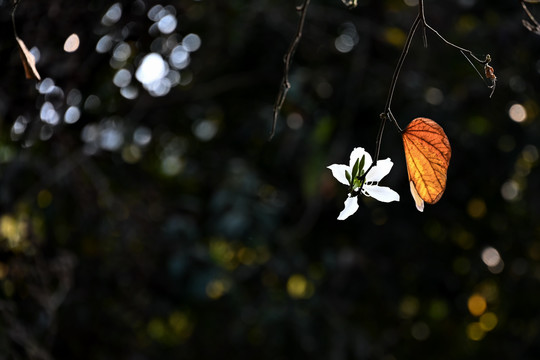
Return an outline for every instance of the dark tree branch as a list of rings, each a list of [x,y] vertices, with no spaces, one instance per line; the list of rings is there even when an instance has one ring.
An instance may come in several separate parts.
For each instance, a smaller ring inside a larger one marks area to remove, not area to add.
[[[270,135],[269,140],[273,138],[276,129],[277,119],[287,95],[288,91],[291,86],[289,80],[290,65],[295,51],[301,39],[306,17],[307,11],[311,0],[304,0],[303,4],[296,9],[300,12],[300,18],[295,36],[289,47],[289,48],[284,58],[284,73],[276,100],[273,109],[273,118],[272,129]]]
[[[381,121],[376,140],[375,159],[371,167],[375,166],[379,158],[381,143],[386,121],[391,120],[398,131],[403,132],[391,110],[391,106],[398,79],[412,42],[412,40],[419,25],[422,24],[423,34],[423,42],[425,47],[427,47],[427,40],[426,29],[428,29],[440,38],[446,44],[458,50],[467,60],[484,81],[486,78],[492,82],[491,85],[487,84],[488,88],[492,89],[490,96],[491,97],[495,89],[496,77],[493,72],[493,68],[489,65],[491,58],[489,54],[483,60],[476,56],[472,51],[457,45],[447,40],[437,31],[427,23],[425,17],[424,4],[424,0],[419,0],[418,10],[418,14],[411,27],[408,34],[402,51],[392,77],[389,91],[384,110],[380,117]],[[481,74],[471,60],[472,59],[484,66],[485,77]],[[526,7],[522,2],[525,9]]]

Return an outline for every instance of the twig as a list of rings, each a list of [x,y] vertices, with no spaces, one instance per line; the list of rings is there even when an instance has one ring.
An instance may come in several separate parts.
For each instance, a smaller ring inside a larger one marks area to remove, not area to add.
[[[295,36],[289,47],[289,48],[284,58],[284,72],[280,87],[273,109],[273,118],[272,129],[269,138],[270,141],[275,134],[277,119],[289,90],[291,86],[289,80],[289,73],[291,61],[295,51],[301,39],[308,7],[311,0],[304,0],[303,4],[296,9],[300,12],[300,18]]]
[[[395,69],[392,78],[390,88],[385,105],[384,112],[380,114],[381,122],[376,141],[376,148],[373,166],[377,163],[379,157],[382,138],[386,121],[390,119],[393,121],[399,131],[401,130],[397,122],[391,112],[391,105],[399,75],[411,45],[412,40],[417,29],[422,20],[422,15],[419,13],[415,19],[410,29],[404,46]]]
[[[11,13],[12,23],[14,35],[15,37],[19,36],[17,34],[15,20],[15,12],[19,3],[20,0],[15,0],[13,4]]]
[[[430,30],[448,45],[458,50],[467,60],[485,82],[483,77],[471,60],[472,59],[484,66],[485,77],[493,81],[491,85],[486,84],[491,90],[490,98],[495,90],[496,77],[493,72],[493,68],[489,65],[491,58],[489,54],[483,60],[477,57],[472,51],[457,45],[447,40],[437,31],[427,23],[425,17],[424,4],[424,0],[419,0],[419,5],[418,14],[411,27],[408,34],[402,51],[392,77],[389,91],[384,110],[380,116],[381,122],[377,136],[376,143],[375,159],[372,166],[376,165],[379,157],[381,143],[386,121],[392,121],[400,133],[403,132],[398,123],[391,110],[391,106],[398,79],[405,60],[408,54],[414,35],[420,24],[422,24],[423,32],[423,42],[425,47],[427,47],[427,40],[426,29]],[[526,7],[522,2],[525,9]]]
[[[421,17],[423,34],[423,43],[425,48],[427,48],[428,47],[426,29],[426,24],[424,8],[424,4],[423,0],[420,0],[419,3],[419,16]]]
[[[534,25],[530,23],[530,22],[526,20],[522,20],[523,25],[530,31],[536,33],[536,34],[540,34],[540,24],[532,14],[525,3],[527,2],[530,3],[540,3],[540,1],[522,0],[521,3],[522,6],[529,18],[534,24]]]

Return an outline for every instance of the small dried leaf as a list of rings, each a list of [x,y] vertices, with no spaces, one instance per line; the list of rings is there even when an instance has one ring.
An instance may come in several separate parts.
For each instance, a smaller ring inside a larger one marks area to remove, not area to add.
[[[35,79],[39,81],[42,80],[36,68],[36,64],[34,55],[28,50],[23,40],[18,37],[15,37],[19,47],[19,51],[20,57],[24,67],[25,73],[27,79]]]
[[[406,127],[402,135],[403,139],[408,173],[411,184],[411,191],[419,210],[423,211],[423,206],[415,195],[414,189],[420,199],[430,204],[436,203],[441,197],[444,192],[446,186],[447,172],[451,155],[451,150],[449,141],[441,126],[432,120],[425,118],[416,118]]]

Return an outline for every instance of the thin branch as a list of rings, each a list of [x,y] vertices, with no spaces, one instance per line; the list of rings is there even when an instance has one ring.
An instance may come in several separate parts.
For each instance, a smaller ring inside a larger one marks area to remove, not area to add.
[[[448,45],[457,49],[465,53],[473,58],[473,59],[481,64],[485,64],[487,62],[486,60],[482,60],[476,56],[474,54],[471,50],[466,49],[454,44],[443,37],[439,32],[429,25],[429,24],[425,23],[425,26],[435,34],[444,42]]]
[[[422,20],[420,12],[415,19],[410,29],[403,49],[400,56],[392,77],[390,88],[383,113],[380,115],[381,121],[376,141],[376,148],[373,166],[377,163],[379,157],[382,138],[386,121],[390,119],[393,121],[399,131],[402,131],[391,112],[391,105],[399,75],[411,45],[412,40],[417,29]]]
[[[528,0],[522,0],[521,3],[522,6],[529,18],[534,24],[534,25],[530,23],[530,22],[526,20],[522,20],[523,25],[530,31],[536,33],[536,34],[540,34],[540,24],[533,15],[530,11],[525,3],[527,2],[530,3],[540,3],[540,1],[535,1],[535,2]]]
[[[492,96],[495,89],[496,77],[493,72],[493,68],[489,65],[491,58],[489,54],[483,60],[477,57],[472,51],[459,46],[447,40],[437,31],[427,23],[425,18],[424,1],[419,0],[418,14],[413,23],[410,29],[404,46],[393,74],[388,95],[383,113],[380,114],[381,122],[377,136],[376,143],[375,159],[372,166],[376,164],[379,157],[382,138],[386,121],[392,121],[400,133],[403,132],[398,123],[391,110],[391,106],[398,79],[412,42],[412,40],[419,25],[422,24],[423,32],[423,42],[425,47],[427,47],[427,40],[426,29],[430,30],[448,45],[458,50],[467,60],[485,82],[483,77],[471,60],[472,59],[483,65],[486,78],[492,81],[492,85],[486,85],[492,90],[490,97]],[[522,3],[525,9],[527,7]]]
[[[289,47],[289,48],[284,58],[284,73],[276,100],[273,109],[273,119],[272,128],[269,139],[270,141],[273,137],[276,129],[277,119],[289,90],[291,86],[289,80],[290,65],[295,51],[301,39],[306,17],[307,11],[311,0],[304,0],[303,4],[296,10],[300,12],[300,18],[295,36]]]
[[[423,43],[425,48],[429,47],[428,46],[426,30],[426,24],[424,8],[424,2],[423,0],[419,0],[419,14],[421,18],[422,23],[423,37]]]
[[[13,30],[15,37],[18,37],[16,29],[15,20],[15,12],[19,3],[19,0],[17,0],[13,3],[11,15],[12,21]]]

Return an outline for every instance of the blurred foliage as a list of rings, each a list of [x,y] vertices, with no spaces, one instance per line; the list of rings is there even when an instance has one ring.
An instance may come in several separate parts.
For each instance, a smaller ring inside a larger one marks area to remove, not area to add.
[[[154,1],[21,1],[15,14],[18,35],[36,57],[42,81],[26,80],[11,25],[11,1],[0,0],[0,54],[4,62],[0,91],[0,351],[4,359],[255,359],[463,359],[494,358],[531,359],[540,357],[540,202],[539,141],[540,38],[523,27],[524,12],[517,1],[462,0],[454,2],[425,1],[427,21],[450,40],[482,56],[490,53],[498,80],[494,97],[460,53],[428,33],[429,48],[424,48],[420,36],[416,37],[396,89],[392,110],[403,127],[418,115],[434,119],[445,128],[453,149],[446,192],[439,203],[418,214],[410,195],[401,140],[396,132],[387,128],[380,155],[394,160],[393,172],[383,181],[401,194],[400,203],[382,204],[366,197],[355,215],[343,223],[336,220],[347,190],[334,181],[326,165],[346,162],[352,147],[363,146],[371,153],[390,80],[408,29],[417,13],[413,0],[358,1],[358,7],[350,11],[338,0],[312,1],[303,37],[291,66],[291,88],[279,120],[276,137],[268,143],[274,101],[282,74],[283,56],[295,31],[298,18],[293,2],[286,0],[179,0],[165,4]],[[73,33],[81,40],[75,52],[63,51],[64,42]],[[145,74],[136,73],[148,59]]]

